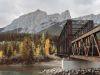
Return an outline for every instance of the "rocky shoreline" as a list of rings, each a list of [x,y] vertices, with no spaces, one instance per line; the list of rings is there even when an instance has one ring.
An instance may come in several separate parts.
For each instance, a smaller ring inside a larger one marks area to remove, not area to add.
[[[100,75],[100,68],[82,68],[75,70],[76,69],[69,70],[65,70],[61,68],[54,68],[52,69],[48,69],[41,72],[41,74],[50,75]]]

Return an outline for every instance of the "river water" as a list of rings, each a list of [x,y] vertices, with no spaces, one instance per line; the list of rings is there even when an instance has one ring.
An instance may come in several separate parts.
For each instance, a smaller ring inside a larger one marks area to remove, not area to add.
[[[38,73],[30,72],[21,72],[9,71],[0,71],[0,75],[40,75]]]
[[[64,61],[64,69],[68,70],[75,69],[75,70],[81,68],[100,68],[100,62],[96,62],[84,61]]]
[[[78,60],[77,61],[75,60],[74,62],[73,60],[67,61],[66,59],[63,63],[64,63],[64,69],[68,70],[75,69],[75,70],[80,68],[100,68],[100,63],[99,62],[82,61]],[[0,71],[0,75],[40,75],[39,72],[41,71],[38,69],[36,71],[34,67],[28,67],[28,68],[27,67],[23,68],[23,69],[29,70],[29,71],[15,71],[13,70],[12,71],[11,70],[9,71],[7,70],[7,71],[5,71],[3,70],[3,71]],[[61,62],[61,61],[60,61]],[[8,68],[9,69],[9,68]],[[26,68],[27,68],[27,69]],[[31,71],[30,71],[31,70]]]

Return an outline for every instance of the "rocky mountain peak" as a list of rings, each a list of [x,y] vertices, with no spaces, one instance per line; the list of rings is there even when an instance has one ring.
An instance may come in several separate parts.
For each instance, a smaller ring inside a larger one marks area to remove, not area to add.
[[[12,21],[13,22],[4,28],[0,29],[0,32],[16,32],[16,31],[20,33],[37,33],[50,31],[48,32],[52,34],[55,33],[55,35],[58,34],[60,34],[61,31],[66,22],[67,19],[71,19],[70,12],[67,10],[61,13],[62,14],[56,13],[49,15],[44,11],[38,9],[38,10],[35,11],[21,16],[18,18]],[[100,25],[100,14],[96,15],[92,14],[88,15],[87,15],[76,18],[72,18],[78,20],[93,20],[95,24],[96,23],[99,23]]]
[[[61,15],[62,20],[65,19],[65,20],[69,18],[70,20],[71,18],[69,10],[67,10],[61,13]],[[68,16],[68,14],[69,14],[69,15]]]
[[[35,11],[30,13],[42,14],[48,14],[46,12],[39,9],[38,9]]]
[[[45,29],[55,24],[56,23],[58,23],[71,18],[70,15],[69,11],[68,10],[60,14],[58,13],[53,14],[49,15],[44,11],[38,9],[38,10],[35,11],[21,16],[18,18],[12,21],[12,23],[5,27],[2,31],[3,32],[11,31],[19,28],[23,30],[20,30],[20,34],[21,32],[26,33],[35,33],[40,32],[40,31]]]

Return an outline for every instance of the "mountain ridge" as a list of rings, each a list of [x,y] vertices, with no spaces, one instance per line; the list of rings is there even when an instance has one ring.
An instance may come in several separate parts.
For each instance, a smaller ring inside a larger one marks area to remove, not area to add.
[[[55,24],[64,21],[62,20],[71,19],[71,17],[69,12],[67,9],[66,11],[61,13],[62,14],[57,13],[49,15],[44,11],[38,10],[35,11],[24,15],[23,15],[16,19],[12,21],[12,23],[5,27],[3,27],[5,28],[1,30],[1,32],[5,32],[12,31],[19,28],[22,30],[16,32],[22,33],[24,32],[27,33],[37,33]]]
[[[55,35],[59,35],[62,29],[64,24],[65,24],[67,19],[71,19],[70,12],[67,10],[61,13],[62,14],[57,13],[48,15],[46,12],[38,9],[38,10],[35,11],[21,16],[18,18],[13,20],[12,23],[7,26],[3,28],[0,28],[0,32],[12,32],[27,33],[40,33],[44,32],[49,31],[50,34]],[[95,23],[99,23],[100,25],[100,14],[96,15],[92,14],[83,16],[75,18],[72,19],[81,20],[94,20]]]

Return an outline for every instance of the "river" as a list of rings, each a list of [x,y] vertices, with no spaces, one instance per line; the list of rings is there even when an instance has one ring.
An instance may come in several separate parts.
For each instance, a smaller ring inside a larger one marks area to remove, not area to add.
[[[7,66],[3,67],[0,66],[0,75],[40,75],[39,72],[44,69],[46,68],[42,68],[40,69],[41,68],[27,67],[20,67],[22,68],[16,67],[18,68],[14,67],[16,68],[10,67],[5,67]],[[82,61],[78,60],[72,60],[68,61],[66,60],[62,63],[64,63],[64,69],[68,70],[75,69],[75,70],[81,68],[100,68],[100,63],[98,62]],[[59,61],[60,63],[62,62],[60,61]],[[6,68],[6,69],[5,70],[5,68]]]
[[[73,69],[86,68],[100,68],[100,62],[96,62],[86,61],[82,61],[78,60],[76,61],[64,61],[64,69],[69,70]]]

